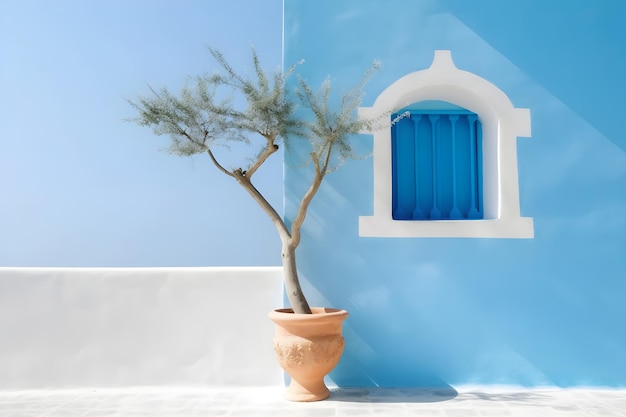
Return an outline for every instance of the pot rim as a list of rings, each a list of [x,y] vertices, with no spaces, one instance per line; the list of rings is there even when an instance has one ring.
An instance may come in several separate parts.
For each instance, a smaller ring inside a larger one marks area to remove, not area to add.
[[[313,315],[324,314],[331,314],[347,312],[346,310],[336,308],[322,307],[311,307]],[[307,316],[310,314],[300,314],[294,313],[292,308],[278,308],[271,311],[280,314],[293,314]]]
[[[282,319],[297,318],[297,320],[318,320],[324,317],[340,317],[345,319],[349,314],[348,311],[342,309],[323,307],[311,307],[313,314],[302,314],[294,313],[292,308],[285,308],[275,309],[269,312],[269,317],[271,318]]]

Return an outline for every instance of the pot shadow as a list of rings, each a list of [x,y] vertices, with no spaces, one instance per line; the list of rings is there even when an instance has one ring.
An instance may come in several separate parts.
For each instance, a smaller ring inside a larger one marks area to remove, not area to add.
[[[382,388],[378,387],[356,388],[339,387],[330,389],[331,395],[326,401],[369,403],[429,403],[447,401],[456,398],[458,393],[453,387],[431,388]]]

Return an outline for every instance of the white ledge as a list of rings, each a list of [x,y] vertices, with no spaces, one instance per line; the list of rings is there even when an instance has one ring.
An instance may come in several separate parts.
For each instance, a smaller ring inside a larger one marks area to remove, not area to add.
[[[533,238],[533,218],[519,218],[508,220],[503,219],[483,220],[456,220],[416,221],[394,220],[390,218],[385,221],[373,216],[360,216],[359,221],[359,236],[364,237],[385,237],[408,238],[424,237],[473,238]]]

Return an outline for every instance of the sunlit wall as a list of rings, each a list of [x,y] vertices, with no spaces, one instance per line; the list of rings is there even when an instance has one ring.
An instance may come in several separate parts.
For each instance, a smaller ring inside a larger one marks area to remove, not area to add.
[[[312,303],[344,308],[351,314],[345,325],[346,349],[343,359],[330,378],[343,386],[441,386],[475,383],[488,384],[626,386],[626,160],[626,140],[620,120],[626,109],[623,75],[626,71],[625,28],[617,20],[626,10],[621,0],[599,2],[522,0],[503,2],[484,0],[385,1],[361,0],[325,1],[284,0],[284,65],[306,59],[299,71],[314,85],[330,75],[338,92],[355,84],[374,59],[382,60],[382,69],[368,85],[363,105],[368,107],[385,88],[406,74],[429,67],[435,50],[451,50],[456,66],[484,78],[505,92],[515,107],[531,109],[532,138],[517,138],[520,207],[522,216],[534,218],[534,239],[377,238],[359,237],[358,219],[373,212],[373,158],[352,161],[328,177],[305,222],[303,242],[298,250],[300,272]],[[307,152],[302,145],[285,156],[285,216],[291,219],[310,172],[301,168],[300,160]],[[372,136],[363,135],[353,138],[364,156],[372,151]]]

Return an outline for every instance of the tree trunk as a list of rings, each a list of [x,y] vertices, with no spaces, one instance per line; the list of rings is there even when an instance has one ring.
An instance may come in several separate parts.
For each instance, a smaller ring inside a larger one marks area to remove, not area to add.
[[[285,282],[285,287],[290,304],[296,314],[313,314],[305,297],[300,285],[297,273],[295,251],[299,243],[300,227],[303,215],[299,225],[293,229],[296,229],[296,239],[292,236],[282,218],[265,198],[253,185],[250,180],[241,169],[233,171],[230,175],[235,178],[240,185],[244,188],[259,205],[270,218],[277,230],[282,243],[282,260]]]
[[[284,241],[282,251],[282,260],[285,283],[285,287],[289,302],[295,313],[300,314],[313,314],[305,297],[301,288],[297,273],[296,262],[296,246]]]

